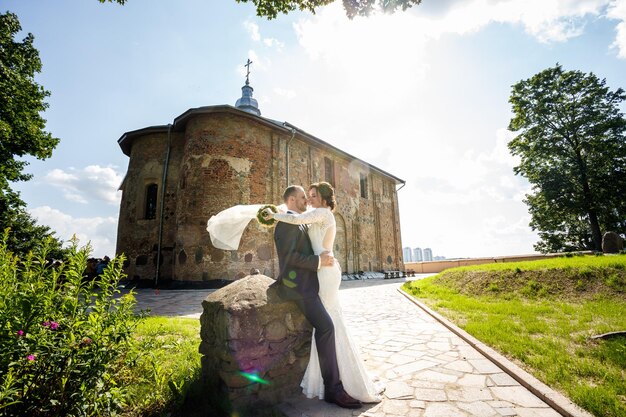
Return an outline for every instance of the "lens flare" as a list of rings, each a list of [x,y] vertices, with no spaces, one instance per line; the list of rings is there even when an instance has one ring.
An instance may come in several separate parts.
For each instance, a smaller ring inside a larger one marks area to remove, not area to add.
[[[240,371],[239,374],[249,380],[253,382],[258,383],[264,385],[269,385],[270,383],[259,376],[258,374],[254,373],[249,373]]]

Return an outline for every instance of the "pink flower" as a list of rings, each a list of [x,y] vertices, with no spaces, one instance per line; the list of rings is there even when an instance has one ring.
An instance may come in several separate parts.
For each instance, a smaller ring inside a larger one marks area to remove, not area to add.
[[[84,346],[90,345],[92,343],[92,339],[88,338],[89,337],[84,337],[81,342],[81,345]]]
[[[49,327],[52,330],[56,330],[59,326],[60,325],[56,322],[52,321],[50,322],[46,321],[45,323],[44,321],[42,325],[45,327]]]
[[[35,359],[35,355],[31,354],[32,355],[28,355],[27,358],[30,361],[34,361]]]
[[[24,336],[24,331],[22,330],[18,330],[17,335],[17,337],[21,337]]]

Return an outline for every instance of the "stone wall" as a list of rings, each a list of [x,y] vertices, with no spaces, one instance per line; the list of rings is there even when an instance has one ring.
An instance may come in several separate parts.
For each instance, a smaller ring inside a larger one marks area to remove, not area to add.
[[[277,404],[282,400],[297,395],[301,392],[300,383],[309,360],[312,329],[294,303],[281,300],[269,286],[275,280],[260,274],[246,277],[211,294],[203,301],[203,313],[201,317],[201,335],[202,373],[209,392],[226,399],[226,408],[243,409],[255,406]]]
[[[519,262],[526,261],[540,260],[558,257],[562,257],[564,253],[554,253],[550,254],[540,254],[518,255],[495,257],[473,258],[453,259],[437,261],[411,262],[404,263],[404,271],[412,270],[416,273],[437,273],[447,269],[466,266],[479,265],[490,263]],[[593,251],[570,252],[580,255],[593,255]]]

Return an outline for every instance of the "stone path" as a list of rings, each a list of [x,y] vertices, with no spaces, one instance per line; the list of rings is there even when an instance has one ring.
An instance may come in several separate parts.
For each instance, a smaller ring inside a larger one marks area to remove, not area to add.
[[[509,416],[532,417],[557,417],[561,415],[517,382],[492,362],[397,291],[404,279],[389,280],[347,281],[342,282],[340,294],[344,315],[353,337],[361,347],[366,368],[387,385],[383,400],[380,404],[367,404],[359,410],[346,410],[316,399],[295,398],[278,406],[287,417],[343,417],[353,416],[376,417],[492,417]],[[199,317],[201,310],[200,304],[209,291],[205,290],[175,291],[162,291],[157,295],[154,290],[140,290],[137,297],[139,306],[151,306],[153,314]]]

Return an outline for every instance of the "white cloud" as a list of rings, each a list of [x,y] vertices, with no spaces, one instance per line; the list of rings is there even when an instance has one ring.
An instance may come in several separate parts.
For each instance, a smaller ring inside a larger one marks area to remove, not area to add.
[[[247,20],[243,22],[243,27],[247,30],[250,35],[252,40],[255,41],[259,41],[261,38],[258,25],[251,21]]]
[[[115,252],[117,225],[117,218],[113,217],[102,217],[84,218],[74,217],[56,209],[46,206],[41,206],[28,211],[32,216],[37,219],[38,223],[46,225],[56,232],[56,236],[66,242],[68,241],[75,235],[80,241],[79,245],[83,246],[90,242],[93,250],[93,257],[112,256]]]
[[[262,44],[269,48],[275,48],[279,51],[285,47],[285,43],[275,38],[269,37],[262,37],[260,33],[260,29],[257,23],[247,20],[243,22],[243,26],[249,34],[252,41],[257,42],[262,42]]]
[[[398,50],[405,41],[421,44],[427,39],[437,39],[446,34],[462,35],[477,32],[492,23],[499,23],[523,26],[526,32],[541,42],[562,42],[582,34],[585,27],[585,18],[601,16],[606,7],[610,5],[608,17],[624,21],[626,12],[623,0],[481,0],[448,1],[447,9],[440,9],[436,16],[421,12],[422,5],[414,7],[407,12],[389,15],[385,14],[375,14],[366,18],[357,17],[349,23],[338,1],[322,9],[315,16],[301,20],[294,25],[301,44],[313,59],[339,59],[348,46],[366,53],[373,50],[384,53],[382,58],[379,54],[369,54],[384,61],[387,56],[397,57]]]
[[[611,46],[617,49],[619,58],[626,59],[626,1],[622,0],[612,0],[607,12],[607,18],[619,20],[619,22],[616,26],[616,36],[615,40]]]
[[[288,99],[292,99],[296,97],[296,95],[297,95],[295,91],[291,89],[275,88],[273,90],[276,95],[284,97]]]
[[[445,13],[438,13],[442,17],[435,19],[428,15],[420,24],[427,29],[431,36],[438,37],[445,34],[466,34],[476,32],[491,23],[521,24],[526,32],[541,42],[561,42],[580,35],[584,29],[584,22],[582,18],[589,15],[598,16],[606,5],[607,0],[561,0],[557,1],[533,0],[465,0],[450,3]],[[413,15],[418,16],[420,11],[414,10]]]
[[[96,165],[91,165],[81,169],[77,169],[72,167],[65,171],[61,169],[55,169],[47,173],[44,177],[42,181],[46,184],[60,189],[66,199],[70,201],[85,204],[101,202],[111,205],[118,205],[121,198],[121,193],[118,189],[123,177],[110,166],[104,167]]]
[[[271,38],[264,38],[263,41],[264,44],[269,47],[274,47],[278,49],[276,50],[281,50],[285,47],[285,43],[278,40],[279,39]]]
[[[407,181],[407,187],[399,191],[403,246],[432,247],[435,254],[450,257],[494,256],[530,253],[534,252],[532,245],[537,241],[537,236],[529,228],[529,217],[526,205],[522,201],[523,196],[530,189],[526,179],[514,175],[512,168],[515,163],[506,146],[512,135],[504,129],[496,129],[492,135],[491,144],[482,151],[470,150],[462,151],[457,147],[446,145],[446,140],[442,137],[440,145],[418,151],[412,149],[402,153],[394,151],[390,157],[391,164],[383,166]]]

